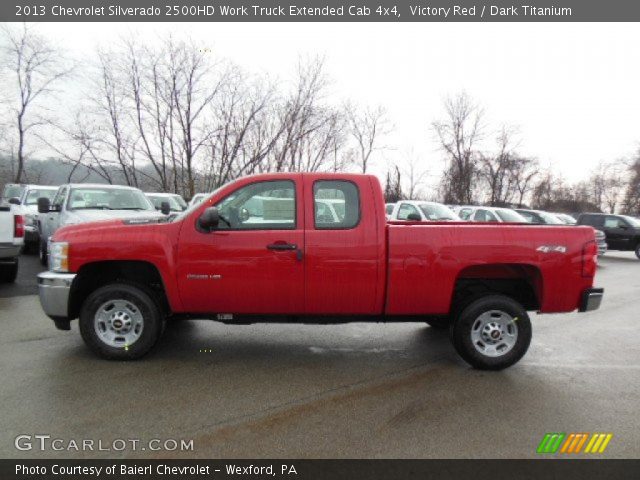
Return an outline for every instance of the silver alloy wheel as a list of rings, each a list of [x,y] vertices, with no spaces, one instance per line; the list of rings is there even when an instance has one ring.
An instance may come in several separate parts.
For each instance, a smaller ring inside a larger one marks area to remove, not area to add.
[[[138,307],[130,301],[121,299],[107,301],[97,309],[94,319],[94,325],[95,331],[102,342],[109,346],[119,348],[123,348],[127,349],[139,339],[142,333],[144,325],[144,318]]]
[[[482,354],[491,357],[497,357],[502,356],[509,352],[517,342],[518,334],[518,329],[516,323],[517,319],[505,312],[500,310],[491,310],[481,314],[473,323],[470,334],[472,343],[477,351]]]

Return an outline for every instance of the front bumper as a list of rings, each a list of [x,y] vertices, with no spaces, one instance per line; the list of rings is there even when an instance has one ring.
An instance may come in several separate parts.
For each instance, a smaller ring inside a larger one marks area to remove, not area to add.
[[[585,312],[595,310],[599,308],[603,297],[604,292],[604,288],[589,288],[582,293],[579,310],[581,312]]]
[[[68,330],[69,320],[68,308],[71,286],[76,275],[71,273],[57,273],[48,271],[38,274],[38,286],[40,302],[44,311],[56,324],[57,328]]]

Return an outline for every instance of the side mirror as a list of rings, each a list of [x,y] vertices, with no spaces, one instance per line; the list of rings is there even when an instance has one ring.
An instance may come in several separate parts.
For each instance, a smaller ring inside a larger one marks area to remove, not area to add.
[[[171,210],[169,202],[165,201],[161,202],[161,207],[160,209],[162,214],[167,215],[171,212]]]
[[[48,213],[50,210],[50,201],[49,199],[45,197],[40,197],[42,198],[38,198],[37,202],[38,208],[38,213]]]
[[[201,215],[198,220],[198,224],[199,228],[205,231],[209,232],[217,228],[220,220],[218,209],[215,207],[207,207]]]
[[[415,213],[411,213],[407,216],[407,220],[410,221],[421,221],[422,219],[419,214]]]
[[[13,197],[8,199],[8,203],[11,204],[16,205],[20,205],[20,201],[19,198],[15,197]]]

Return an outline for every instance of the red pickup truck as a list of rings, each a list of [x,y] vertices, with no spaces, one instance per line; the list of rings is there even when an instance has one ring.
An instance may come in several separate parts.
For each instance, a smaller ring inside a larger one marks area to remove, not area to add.
[[[515,363],[526,353],[532,336],[528,311],[551,312],[589,311],[599,307],[604,290],[592,287],[598,258],[593,228],[453,222],[386,222],[382,189],[376,178],[370,175],[289,173],[246,177],[221,187],[206,200],[181,213],[164,218],[115,220],[64,227],[57,231],[49,243],[50,271],[39,274],[39,293],[43,308],[59,329],[69,330],[71,319],[79,318],[80,333],[89,347],[104,358],[133,359],[143,356],[157,343],[167,318],[209,318],[232,324],[260,322],[315,322],[325,324],[368,321],[425,322],[436,328],[449,328],[454,349],[473,367],[499,370]]]

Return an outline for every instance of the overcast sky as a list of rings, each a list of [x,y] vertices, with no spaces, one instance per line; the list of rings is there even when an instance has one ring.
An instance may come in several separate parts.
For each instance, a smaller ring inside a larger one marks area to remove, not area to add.
[[[349,99],[366,104],[384,105],[395,128],[395,133],[386,141],[396,149],[375,161],[378,174],[386,171],[384,161],[403,158],[410,152],[430,167],[433,178],[439,174],[441,156],[429,125],[443,115],[442,98],[464,90],[486,109],[487,123],[496,129],[502,124],[518,126],[521,133],[523,154],[537,157],[543,165],[553,164],[568,180],[580,180],[601,160],[612,160],[631,155],[640,143],[640,29],[637,24],[565,23],[552,24],[444,23],[363,24],[335,23],[221,23],[175,24],[51,23],[39,25],[40,30],[57,43],[81,57],[91,55],[97,44],[107,45],[118,35],[134,31],[149,41],[166,31],[179,35],[189,35],[221,56],[229,59],[251,72],[286,78],[291,75],[300,55],[324,55],[326,60],[326,71],[332,80],[331,93],[338,100]]]

